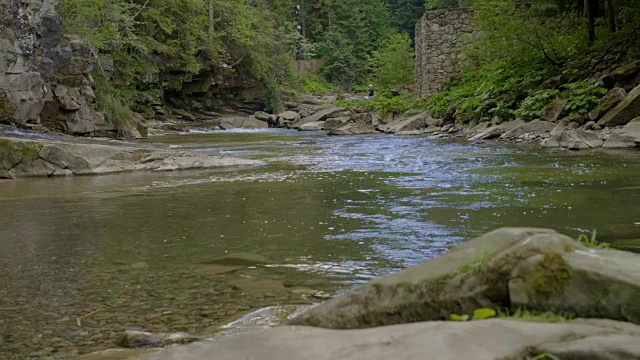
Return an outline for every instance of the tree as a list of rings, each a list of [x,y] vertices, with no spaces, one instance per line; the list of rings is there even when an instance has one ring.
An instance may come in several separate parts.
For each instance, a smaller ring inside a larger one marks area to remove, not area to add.
[[[414,53],[411,45],[411,41],[407,33],[393,33],[383,41],[378,49],[373,52],[371,60],[372,79],[378,87],[384,90],[399,85],[403,85],[412,83],[414,78]]]

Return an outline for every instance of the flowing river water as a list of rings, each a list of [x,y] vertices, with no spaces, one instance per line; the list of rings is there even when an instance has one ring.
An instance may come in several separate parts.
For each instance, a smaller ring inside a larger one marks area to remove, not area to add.
[[[0,181],[0,359],[48,358],[59,359],[115,346],[114,341],[125,328],[143,329],[155,332],[181,331],[204,335],[252,310],[272,305],[313,303],[375,277],[427,260],[472,237],[502,226],[549,227],[573,237],[596,228],[599,240],[640,239],[640,154],[636,151],[563,151],[492,142],[476,143],[431,138],[382,135],[339,137],[283,130],[196,133],[155,137],[144,141],[148,146],[192,148],[203,152],[265,160],[266,165],[242,169],[161,173],[132,173],[102,176]]]

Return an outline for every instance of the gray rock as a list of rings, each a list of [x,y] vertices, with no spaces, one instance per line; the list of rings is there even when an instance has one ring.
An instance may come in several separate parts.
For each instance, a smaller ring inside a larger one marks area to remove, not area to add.
[[[341,107],[330,107],[324,108],[319,110],[313,114],[307,117],[301,119],[294,122],[292,126],[294,128],[298,128],[305,123],[322,121],[332,117],[340,117],[336,115],[346,110],[345,108]]]
[[[640,304],[636,300],[640,295],[640,269],[637,265],[640,255],[616,250],[596,250],[587,248],[568,237],[547,229],[521,228],[505,228],[494,231],[465,243],[442,256],[413,267],[379,278],[316,307],[289,321],[289,325],[303,325],[342,329],[371,327],[429,320],[448,319],[450,314],[469,314],[479,308],[516,308],[524,306],[534,310],[567,312],[578,316],[599,317],[640,323]]]
[[[621,128],[615,130],[609,137],[605,143],[603,147],[608,148],[627,148],[640,146],[640,117],[637,117]]]
[[[351,120],[351,116],[347,116],[349,117],[334,117],[327,119],[324,123],[323,129],[326,130],[331,130],[338,127],[343,125],[349,121]]]
[[[268,123],[265,121],[259,120],[255,118],[251,117],[248,118],[244,117],[236,117],[232,118],[226,118],[222,119],[219,126],[224,129],[232,129],[236,128],[253,129],[268,128]]]
[[[309,122],[304,124],[299,127],[299,130],[304,131],[318,131],[323,129],[324,127],[325,121],[319,121],[315,122]]]
[[[388,124],[384,125],[378,126],[378,130],[382,131],[386,133],[396,133],[410,131],[421,130],[427,127],[426,119],[431,117],[428,112],[423,112],[423,113],[415,115],[405,119],[398,119]]]
[[[152,150],[130,146],[114,146],[102,144],[80,143],[65,143],[57,141],[42,140],[38,141],[12,138],[0,138],[0,171],[4,178],[34,177],[77,175],[95,175],[137,170],[158,171],[165,171],[189,169],[201,169],[234,166],[262,165],[260,161],[214,156],[196,152],[180,151]]]
[[[499,138],[501,136],[505,133],[517,127],[524,125],[525,123],[522,119],[517,119],[512,121],[506,122],[486,128],[485,130],[470,138],[470,140],[483,140]]]
[[[615,322],[600,323],[596,321],[559,323],[537,323],[500,319],[490,319],[481,321],[459,322],[426,322],[356,330],[332,330],[307,327],[279,327],[220,338],[216,340],[169,348],[135,358],[142,360],[196,360],[213,358],[223,360],[260,359],[297,359],[320,360],[339,359],[362,360],[385,360],[389,359],[408,360],[430,358],[441,360],[453,360],[470,359],[479,360],[518,359],[524,356],[534,357],[545,351],[564,359],[607,359],[618,360],[639,358],[640,352],[637,342],[640,331],[637,326],[629,326]]]
[[[604,142],[603,148],[629,148],[636,147],[636,138],[626,135],[616,134],[615,133],[610,135],[608,139]]]
[[[80,91],[76,88],[72,88],[63,85],[59,85],[54,88],[54,93],[59,102],[62,109],[71,111],[78,110],[84,105],[85,101],[84,97],[80,93]]]
[[[339,127],[333,129],[327,134],[332,135],[355,135],[376,133],[377,131],[376,127],[373,124],[373,117],[371,113],[360,113],[352,116],[351,121]]]
[[[278,117],[282,119],[284,121],[296,121],[300,119],[300,115],[297,112],[293,111],[286,111],[279,114],[278,113]]]
[[[566,129],[578,129],[580,128],[580,124],[576,122],[569,122],[566,127]]]
[[[533,121],[517,126],[501,135],[500,138],[503,139],[514,139],[520,137],[525,134],[536,134],[545,133],[551,131],[555,127],[554,123],[548,121],[538,120],[533,120]]]
[[[567,99],[556,99],[551,103],[544,108],[541,113],[541,119],[546,121],[555,122],[559,119],[563,112],[568,101]]]
[[[602,79],[603,83],[608,87],[613,87],[616,83],[630,79],[637,75],[640,71],[640,60],[635,60],[626,64],[625,64],[606,75]]]
[[[544,147],[557,147],[575,150],[593,148],[601,147],[603,145],[603,141],[594,133],[576,129],[569,129],[555,134],[543,141],[541,145]]]
[[[634,88],[629,93],[619,104],[609,111],[599,120],[597,124],[604,127],[609,127],[628,124],[627,123],[640,114],[640,84]]]
[[[479,123],[472,128],[465,132],[465,134],[467,138],[471,138],[478,134],[482,133],[490,127],[491,127],[491,123],[488,121],[487,121]]]
[[[589,112],[589,119],[593,121],[597,121],[604,115],[619,103],[625,98],[627,94],[625,90],[621,88],[613,88],[602,98],[600,100],[595,108]]]
[[[262,111],[258,111],[254,113],[255,118],[259,120],[268,122],[273,121],[272,116],[272,115]]]
[[[127,348],[152,347],[160,347],[177,344],[186,344],[202,339],[185,333],[154,333],[132,330],[126,330],[116,342],[120,346]]]
[[[584,126],[584,130],[594,130],[594,125],[596,125],[595,121],[588,121]]]

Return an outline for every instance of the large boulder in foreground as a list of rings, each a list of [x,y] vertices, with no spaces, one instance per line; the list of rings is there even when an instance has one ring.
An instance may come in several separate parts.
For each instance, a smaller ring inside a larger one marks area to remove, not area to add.
[[[587,248],[568,237],[549,229],[525,228],[504,228],[489,233],[468,242],[439,257],[413,267],[374,280],[344,295],[337,297],[306,312],[288,322],[292,325],[305,325],[340,329],[361,328],[433,320],[449,319],[450,314],[468,314],[479,308],[516,308],[524,306],[535,310],[564,312],[586,317],[599,317],[640,323],[640,274],[640,255],[616,250]]]
[[[426,359],[449,360],[484,360],[533,358],[544,353],[551,354],[560,359],[606,359],[610,360],[635,359],[640,358],[640,349],[637,345],[640,327],[634,325],[604,320],[578,320],[566,323],[532,323],[500,319],[469,322],[426,322],[356,330],[333,330],[305,327],[282,327],[230,336],[211,341],[170,348],[135,358],[142,360],[193,360],[208,359],[231,360],[258,359],[291,359],[320,360],[339,359],[362,360],[386,360],[390,359],[409,360]],[[86,360],[106,359],[87,356]]]

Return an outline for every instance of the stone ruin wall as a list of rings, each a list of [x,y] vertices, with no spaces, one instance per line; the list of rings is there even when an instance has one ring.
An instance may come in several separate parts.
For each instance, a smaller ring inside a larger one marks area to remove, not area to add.
[[[427,11],[416,24],[415,51],[416,49],[415,86],[416,92],[419,96],[430,97],[441,91],[446,82],[459,71],[461,60],[464,56],[456,50],[469,43],[479,32],[470,22],[474,12],[470,9],[459,8],[457,9],[444,9]]]

